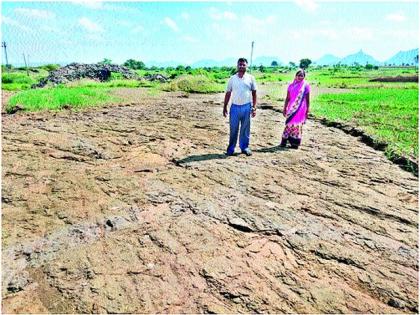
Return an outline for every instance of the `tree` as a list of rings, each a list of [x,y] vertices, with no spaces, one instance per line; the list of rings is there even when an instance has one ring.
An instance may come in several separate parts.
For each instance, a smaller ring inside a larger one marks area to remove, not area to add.
[[[123,66],[125,66],[131,69],[136,70],[141,70],[146,68],[145,64],[141,61],[137,61],[133,59],[128,59],[128,60],[124,62]]]
[[[296,66],[297,65],[293,62],[289,62],[289,66],[292,68],[295,68]]]
[[[300,62],[299,67],[303,69],[307,69],[312,62],[310,59],[304,58],[306,59],[301,59]]]
[[[260,63],[259,70],[259,71],[263,73],[264,71],[265,73],[265,67],[261,64]]]
[[[278,62],[274,60],[273,62],[272,60],[271,67],[278,67]]]
[[[107,64],[108,64],[108,65],[112,63],[112,60],[107,58],[104,58],[103,60],[98,63],[103,65]]]
[[[415,63],[418,63],[419,61],[419,55],[417,54],[414,59]]]
[[[372,64],[368,64],[368,62],[365,67],[365,69],[370,70],[374,69],[373,68],[373,65]]]

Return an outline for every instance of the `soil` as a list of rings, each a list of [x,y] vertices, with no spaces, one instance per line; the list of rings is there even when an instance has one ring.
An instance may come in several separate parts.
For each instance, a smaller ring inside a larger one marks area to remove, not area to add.
[[[374,82],[418,82],[419,80],[418,75],[411,75],[407,76],[403,76],[387,77],[380,77],[369,80],[369,81]]]
[[[418,313],[418,178],[386,159],[383,153],[366,145],[358,138],[310,119],[305,126],[302,146],[298,150],[278,148],[284,120],[277,108],[281,105],[265,102],[252,122],[251,155],[224,156],[228,139],[228,119],[222,117],[223,94],[203,95],[176,93],[149,94],[146,90],[123,90],[119,93],[130,94],[127,104],[77,111],[20,113],[2,116],[2,275],[3,313],[364,313]]]

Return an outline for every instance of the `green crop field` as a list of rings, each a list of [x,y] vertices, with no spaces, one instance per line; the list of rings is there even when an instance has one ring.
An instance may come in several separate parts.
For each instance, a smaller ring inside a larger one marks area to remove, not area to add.
[[[326,118],[331,121],[341,121],[360,128],[379,142],[383,142],[389,144],[386,152],[391,155],[396,154],[406,156],[417,161],[418,151],[418,89],[407,89],[383,88],[381,89],[358,89],[350,93],[338,94],[323,94],[317,97],[312,103],[312,112],[315,116]]]
[[[12,112],[15,106],[19,105],[25,111],[54,110],[59,110],[67,107],[76,108],[81,108],[89,106],[93,106],[116,103],[121,99],[111,95],[110,89],[104,88],[74,87],[66,87],[60,86],[58,87],[23,91],[12,96],[9,101],[6,107],[6,112]]]

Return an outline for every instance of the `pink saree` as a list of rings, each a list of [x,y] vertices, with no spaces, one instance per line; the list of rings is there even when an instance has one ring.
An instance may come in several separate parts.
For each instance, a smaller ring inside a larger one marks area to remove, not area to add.
[[[282,144],[285,145],[288,139],[292,146],[299,146],[301,142],[302,134],[302,127],[306,120],[307,105],[306,96],[310,91],[310,87],[308,83],[303,79],[300,83],[296,80],[289,85],[288,89],[289,97],[289,101],[286,107],[286,125],[282,137]]]

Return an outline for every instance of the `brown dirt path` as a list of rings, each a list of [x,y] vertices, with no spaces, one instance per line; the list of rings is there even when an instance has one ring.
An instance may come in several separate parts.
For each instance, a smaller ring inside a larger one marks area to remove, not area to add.
[[[219,312],[320,313],[412,313],[418,311],[418,179],[389,161],[382,154],[341,131],[310,120],[306,126],[303,146],[298,151],[277,148],[284,118],[272,109],[259,110],[252,126],[252,158],[242,155],[225,158],[224,153],[228,137],[228,121],[221,116],[222,95],[192,95],[185,97],[180,93],[163,93],[154,97],[141,90],[132,93],[133,104],[74,112],[4,115],[2,119],[2,179],[2,241],[3,313],[180,313]]]

